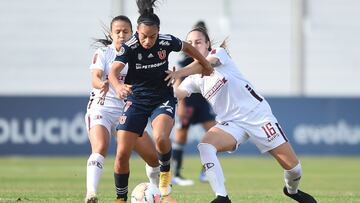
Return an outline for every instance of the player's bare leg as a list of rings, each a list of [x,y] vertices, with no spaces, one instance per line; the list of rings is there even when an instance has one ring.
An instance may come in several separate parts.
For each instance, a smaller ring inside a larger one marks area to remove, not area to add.
[[[172,128],[174,124],[174,120],[169,116],[165,114],[160,114],[152,121],[153,133],[156,145],[156,149],[158,153],[158,157],[160,165],[160,175],[159,188],[162,196],[168,196],[171,192],[171,175],[170,168],[171,152],[172,154],[171,148],[170,133]]]
[[[96,193],[99,182],[103,172],[103,166],[105,157],[107,154],[109,143],[110,136],[109,136],[108,131],[104,126],[100,125],[95,125],[90,129],[89,134],[89,139],[91,144],[92,152],[88,159],[87,163],[87,167],[86,184],[87,190],[85,199],[85,203],[96,203],[98,200]]]
[[[269,152],[279,163],[283,167],[284,171],[285,186],[283,189],[284,194],[297,201],[301,203],[316,203],[316,201],[311,195],[304,192],[298,189],[301,176],[302,172],[301,165],[296,155],[291,146],[287,141],[279,146],[269,151]]]
[[[229,134],[219,128],[213,127],[206,133],[201,142],[198,146],[198,149],[200,153],[201,162],[206,171],[206,175],[211,187],[217,197],[211,203],[231,203],[225,188],[223,171],[220,163],[217,157],[217,152],[231,151],[235,149],[236,145],[236,140]]]

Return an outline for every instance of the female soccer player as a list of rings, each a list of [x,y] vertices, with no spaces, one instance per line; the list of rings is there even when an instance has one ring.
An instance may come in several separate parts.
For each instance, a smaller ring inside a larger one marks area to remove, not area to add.
[[[312,196],[299,190],[298,187],[302,172],[300,163],[282,130],[269,105],[263,97],[256,93],[253,87],[243,76],[227,52],[224,48],[224,43],[218,48],[209,51],[208,48],[210,43],[208,35],[203,29],[196,28],[188,32],[187,41],[195,47],[198,51],[204,55],[214,68],[213,73],[208,76],[201,77],[200,73],[202,68],[196,61],[183,69],[174,72],[167,71],[169,74],[166,79],[170,84],[175,79],[191,75],[184,80],[177,88],[175,85],[175,92],[178,99],[182,99],[193,93],[201,93],[209,102],[212,106],[216,114],[217,125],[213,127],[206,133],[198,147],[200,154],[202,164],[205,169],[208,180],[216,196],[212,203],[231,203],[225,188],[223,172],[219,161],[217,157],[217,152],[232,151],[236,150],[238,146],[248,140],[254,143],[262,153],[269,152],[278,162],[284,170],[285,186],[282,191],[291,198],[299,202],[306,203],[315,203],[316,201]]]
[[[215,118],[215,114],[212,109],[210,105],[203,96],[199,93],[195,93],[178,102],[177,114],[180,122],[180,126],[175,130],[175,136],[172,144],[173,154],[172,158],[174,166],[174,175],[172,183],[182,186],[188,186],[194,184],[193,180],[184,178],[181,174],[181,171],[183,163],[183,157],[184,147],[187,141],[189,126],[197,124],[201,124],[204,130],[207,131],[216,124]],[[179,67],[184,67],[189,64],[193,62],[193,59],[184,54],[183,55],[183,59],[179,63]],[[200,21],[195,24],[194,28],[200,27],[206,30],[206,24],[202,21]],[[202,183],[206,181],[205,173],[203,169],[200,173],[199,179]],[[180,84],[183,79],[175,81]],[[211,46],[209,45],[208,49],[211,50]]]
[[[87,162],[87,192],[85,202],[90,203],[97,202],[96,190],[103,171],[103,163],[109,147],[110,137],[115,128],[121,113],[121,109],[125,103],[117,96],[115,91],[111,85],[110,87],[107,78],[112,62],[119,51],[122,43],[130,38],[132,34],[132,25],[130,20],[125,16],[118,16],[112,19],[110,26],[110,36],[105,39],[100,39],[96,41],[104,45],[96,51],[90,68],[92,75],[92,85],[93,87],[88,105],[85,119],[88,130],[90,143],[91,143],[92,153]],[[158,184],[158,176],[160,171],[155,148],[153,142],[146,132],[141,139],[138,139],[134,148],[143,159],[147,162],[146,169],[148,177],[153,184]],[[127,73],[127,66],[117,76],[117,80],[123,83],[125,77]]]
[[[160,24],[160,20],[153,10],[156,0],[137,0],[140,15],[137,21],[137,32],[122,47],[112,66],[109,78],[110,83],[113,85],[116,91],[122,98],[126,98],[126,104],[124,108],[117,127],[117,135],[118,145],[115,162],[114,173],[116,179],[117,195],[117,202],[126,202],[128,190],[129,168],[129,159],[136,140],[143,132],[149,118],[151,119],[151,123],[160,165],[160,179],[159,188],[163,198],[167,196],[171,193],[170,182],[171,184],[170,162],[171,156],[171,144],[169,136],[174,123],[174,117],[176,100],[174,97],[172,87],[168,87],[164,79],[166,75],[165,71],[168,70],[168,56],[173,51],[183,51],[192,57],[198,60],[201,65],[208,69],[212,69],[207,60],[194,48],[188,44],[171,35],[167,35],[159,34]],[[128,63],[128,74],[126,77],[125,84],[120,83],[116,77],[124,68]]]

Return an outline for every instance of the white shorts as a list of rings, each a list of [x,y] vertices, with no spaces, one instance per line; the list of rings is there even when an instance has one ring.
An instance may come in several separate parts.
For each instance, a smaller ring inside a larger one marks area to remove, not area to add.
[[[248,140],[256,145],[260,152],[264,153],[275,148],[284,143],[288,141],[276,118],[272,113],[271,109],[268,103],[264,100],[253,110],[247,114],[245,118],[241,120],[225,121],[227,122],[218,123],[215,127],[219,128],[232,135],[237,142],[235,151],[240,144],[244,143]]]
[[[105,127],[108,131],[110,136],[111,135],[115,135],[116,134],[116,130],[115,130],[117,123],[118,125],[120,115],[122,111],[121,108],[104,108],[106,107],[102,108],[88,109],[88,110],[85,116],[85,121],[88,132],[93,126],[97,125],[101,125]]]

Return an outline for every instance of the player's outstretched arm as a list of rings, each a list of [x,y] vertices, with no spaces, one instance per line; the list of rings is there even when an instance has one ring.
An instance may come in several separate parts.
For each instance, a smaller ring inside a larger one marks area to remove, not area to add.
[[[213,72],[213,68],[203,55],[193,47],[193,46],[186,42],[183,42],[183,50],[186,54],[196,60],[191,64],[198,63],[199,63],[201,70],[196,69],[193,71],[197,71],[194,73],[200,73],[204,75],[209,75]],[[198,66],[195,67],[199,68]]]

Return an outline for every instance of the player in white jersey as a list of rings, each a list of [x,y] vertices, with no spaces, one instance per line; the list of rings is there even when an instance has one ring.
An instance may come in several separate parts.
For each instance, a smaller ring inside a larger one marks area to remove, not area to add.
[[[169,76],[165,79],[172,83],[176,79],[190,75],[178,87],[174,86],[176,95],[179,99],[183,99],[193,93],[200,93],[208,100],[216,114],[217,124],[207,132],[198,146],[202,163],[205,169],[208,180],[216,196],[212,203],[227,203],[231,202],[225,188],[223,172],[219,161],[217,157],[217,152],[232,151],[236,150],[239,145],[249,140],[255,144],[262,153],[269,152],[279,163],[283,167],[284,171],[285,186],[282,190],[286,195],[299,202],[313,203],[317,201],[310,195],[299,190],[298,187],[302,171],[300,163],[282,130],[277,120],[274,116],[269,105],[264,98],[256,93],[252,85],[243,76],[227,52],[223,47],[225,43],[218,48],[208,51],[210,44],[206,31],[196,28],[188,33],[187,41],[202,53],[212,65],[214,68],[212,73],[205,76],[195,73],[203,73],[202,68],[196,61],[183,69],[173,72],[168,70]]]
[[[87,190],[85,203],[91,203],[99,201],[96,194],[98,184],[103,171],[104,160],[109,147],[110,135],[115,133],[115,128],[123,109],[125,103],[115,92],[113,88],[107,81],[111,65],[122,45],[121,44],[130,38],[132,34],[132,28],[131,21],[125,16],[117,16],[111,21],[110,28],[110,38],[96,40],[105,46],[98,48],[94,55],[90,68],[92,76],[92,85],[93,87],[87,108],[87,112],[85,118],[86,124],[89,134],[89,139],[91,144],[92,152],[87,162],[87,175],[86,182]],[[145,131],[144,135],[138,139],[134,149],[146,162],[146,171],[150,181],[154,184],[158,185],[160,169],[154,143]],[[125,67],[118,76],[119,81],[124,82],[127,71],[127,67]]]
[[[178,102],[176,112],[178,117],[179,123],[178,127],[176,128],[172,145],[173,152],[172,156],[172,160],[174,164],[173,171],[174,176],[172,180],[173,184],[181,186],[189,186],[194,184],[193,180],[184,178],[181,174],[181,170],[183,166],[183,160],[184,148],[186,144],[188,135],[189,128],[193,125],[197,124],[201,124],[204,130],[207,131],[216,124],[215,115],[210,105],[207,101],[200,93],[194,94]],[[179,67],[184,67],[194,61],[192,58],[183,53],[183,59],[178,62]],[[198,21],[193,28],[202,27],[205,31],[207,29],[204,21]],[[202,182],[207,182],[204,169],[202,169],[199,176],[199,180]],[[175,81],[180,84],[182,80]],[[211,50],[211,47],[208,48]]]

